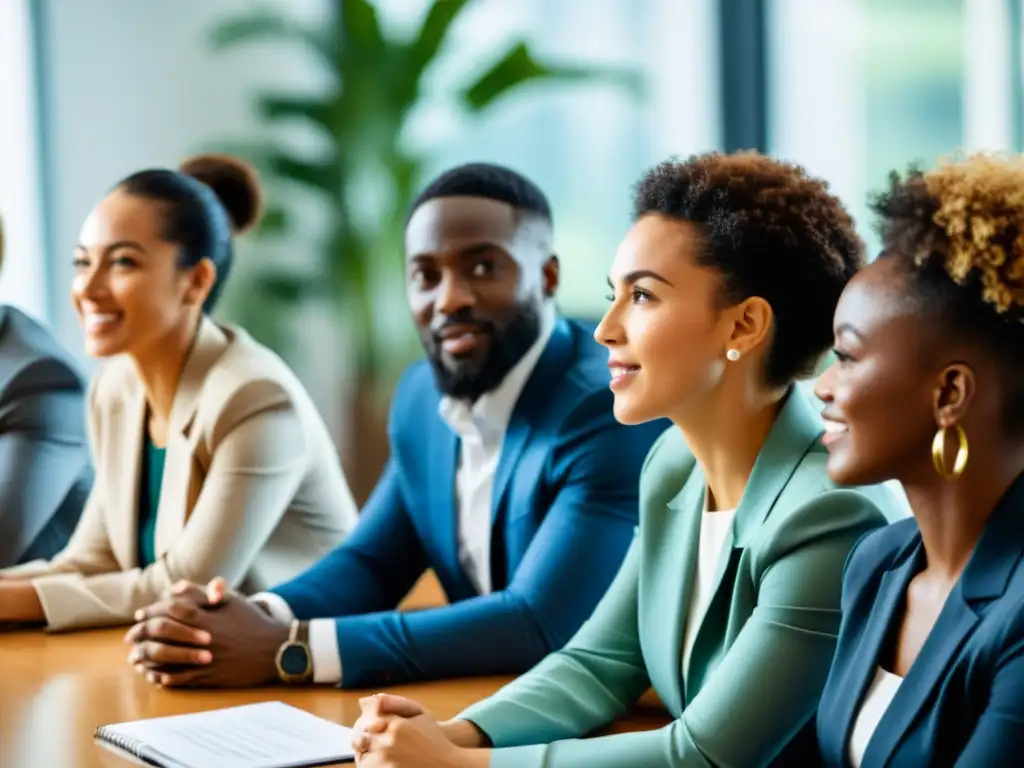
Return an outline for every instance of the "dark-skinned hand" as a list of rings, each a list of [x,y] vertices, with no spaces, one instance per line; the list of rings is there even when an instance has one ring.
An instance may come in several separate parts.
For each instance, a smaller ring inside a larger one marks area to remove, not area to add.
[[[227,589],[225,584],[218,580],[211,584],[208,592],[196,584],[177,583],[168,597],[135,613],[137,622],[126,635],[124,640],[132,645],[127,661],[152,684],[169,687],[252,687],[279,681],[275,662],[278,649],[288,638],[290,629],[239,593]]]

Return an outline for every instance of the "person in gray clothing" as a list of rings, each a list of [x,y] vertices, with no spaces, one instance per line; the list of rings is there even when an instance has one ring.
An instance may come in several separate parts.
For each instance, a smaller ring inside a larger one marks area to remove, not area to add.
[[[66,352],[45,328],[15,307],[0,305],[0,568],[40,558],[50,558],[64,548],[76,525],[93,480],[85,429],[83,380]],[[3,238],[0,224],[0,266],[3,259]]]

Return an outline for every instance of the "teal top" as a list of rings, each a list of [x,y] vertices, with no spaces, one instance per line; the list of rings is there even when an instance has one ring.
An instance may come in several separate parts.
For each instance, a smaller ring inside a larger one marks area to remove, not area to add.
[[[156,447],[147,434],[144,439],[144,447],[139,488],[138,551],[138,567],[145,568],[156,561],[155,545],[155,537],[157,517],[165,461],[166,449]]]

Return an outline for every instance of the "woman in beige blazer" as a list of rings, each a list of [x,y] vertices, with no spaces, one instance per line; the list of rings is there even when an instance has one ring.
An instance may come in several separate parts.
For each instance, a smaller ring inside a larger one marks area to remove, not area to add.
[[[186,163],[181,170],[145,170],[126,178],[89,214],[76,247],[72,298],[84,326],[87,353],[96,357],[118,356],[93,381],[89,395],[89,428],[97,477],[79,524],[67,547],[50,561],[38,561],[0,571],[0,622],[43,623],[53,630],[128,623],[137,609],[152,602],[179,580],[202,582],[222,574],[244,591],[259,591],[296,575],[336,546],[355,522],[356,509],[327,429],[305,390],[282,360],[238,328],[217,326],[207,315],[220,294],[232,263],[232,234],[250,228],[260,211],[259,185],[251,169],[225,156],[200,156]]]

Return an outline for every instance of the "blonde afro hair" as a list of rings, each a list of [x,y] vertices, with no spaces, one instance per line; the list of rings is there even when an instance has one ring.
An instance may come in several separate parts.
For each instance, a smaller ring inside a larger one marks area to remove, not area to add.
[[[1013,156],[977,154],[943,161],[937,169],[925,172],[912,168],[904,179],[893,173],[887,191],[875,198],[873,208],[881,217],[881,233],[886,247],[911,258],[919,268],[929,264],[940,267],[956,284],[971,291],[1001,315],[1024,321],[1024,158]]]
[[[985,350],[1001,372],[1004,400],[1000,427],[1007,435],[1024,436],[1024,161],[1017,157],[978,155],[944,161],[937,169],[925,172],[912,168],[904,178],[893,173],[887,190],[873,199],[872,207],[879,216],[884,248],[882,257],[897,260],[909,278],[905,295],[928,326],[935,328],[937,346],[944,347],[953,336],[969,341],[975,348]]]

